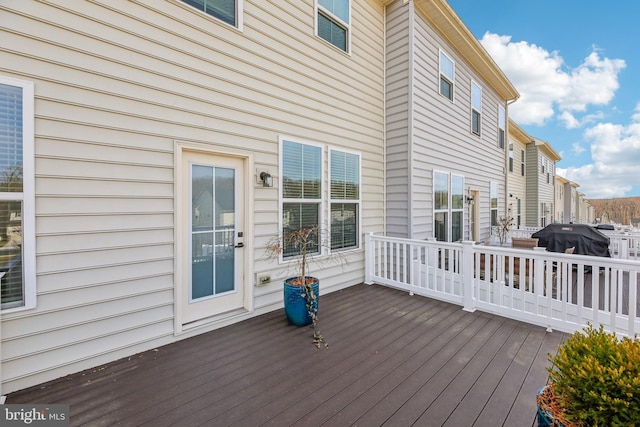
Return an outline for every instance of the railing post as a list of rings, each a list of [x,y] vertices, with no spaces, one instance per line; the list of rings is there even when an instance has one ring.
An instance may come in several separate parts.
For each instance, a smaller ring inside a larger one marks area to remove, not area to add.
[[[373,246],[373,240],[372,242],[373,232],[369,232],[365,234],[365,281],[364,283],[369,285],[373,284],[373,277],[375,257],[375,249]]]
[[[474,283],[474,248],[475,242],[471,241],[462,241],[462,273],[463,307],[463,311],[474,312],[475,310]]]

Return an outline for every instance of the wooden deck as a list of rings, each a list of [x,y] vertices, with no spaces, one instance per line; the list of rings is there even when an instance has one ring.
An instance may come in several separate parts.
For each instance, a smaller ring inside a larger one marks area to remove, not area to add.
[[[35,387],[10,394],[6,403],[70,404],[72,425],[128,425],[167,426],[225,425],[376,426],[535,426],[535,393],[546,381],[547,352],[555,352],[565,334],[479,312],[469,313],[456,306],[381,286],[360,285],[321,297],[321,331],[330,345],[330,349],[317,349],[311,344],[311,330],[288,325],[281,310]]]

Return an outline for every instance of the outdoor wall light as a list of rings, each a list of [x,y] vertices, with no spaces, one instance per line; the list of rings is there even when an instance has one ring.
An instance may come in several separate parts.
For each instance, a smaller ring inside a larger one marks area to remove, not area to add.
[[[474,200],[473,196],[467,196],[469,195],[465,196],[466,203],[469,203],[473,201]]]
[[[263,171],[259,174],[260,181],[262,181],[262,186],[265,187],[271,187],[273,186],[272,177],[269,172]]]

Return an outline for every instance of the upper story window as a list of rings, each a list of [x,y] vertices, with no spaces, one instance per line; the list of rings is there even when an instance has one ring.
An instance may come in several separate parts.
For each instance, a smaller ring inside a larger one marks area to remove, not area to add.
[[[525,151],[523,150],[521,150],[521,176],[525,176]]]
[[[34,88],[32,83],[14,79],[0,77],[0,162],[0,290],[2,310],[29,308],[35,307],[35,240],[34,189]]]
[[[513,142],[510,142],[509,145],[509,172],[513,172],[514,164],[514,146]]]
[[[472,81],[471,88],[471,128],[473,133],[477,135],[481,135],[481,122],[482,100],[482,90],[479,85]]]
[[[239,22],[239,11],[242,10],[242,0],[180,0],[185,3],[218,19],[228,24],[236,27],[240,27]]]
[[[440,94],[453,101],[454,91],[454,82],[455,64],[444,52],[440,51],[439,65],[440,77],[440,89],[439,87]]]
[[[348,52],[349,48],[350,26],[350,0],[317,0],[316,4],[317,14],[317,35],[341,50]]]
[[[498,107],[498,147],[503,149],[505,145],[505,139],[506,131],[505,133],[506,125],[506,119],[505,108],[500,105]],[[513,149],[512,144],[510,147],[511,151]],[[512,172],[512,167],[511,170]]]

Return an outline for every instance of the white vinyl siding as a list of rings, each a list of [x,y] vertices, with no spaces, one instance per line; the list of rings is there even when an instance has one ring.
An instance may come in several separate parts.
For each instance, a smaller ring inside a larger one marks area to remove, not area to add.
[[[2,315],[3,392],[7,393],[124,357],[282,307],[281,273],[277,265],[264,260],[264,246],[269,237],[278,234],[280,210],[278,197],[279,135],[294,135],[297,139],[361,153],[361,232],[384,232],[384,98],[384,7],[378,2],[351,0],[351,44],[355,49],[349,56],[328,47],[313,32],[314,2],[243,2],[244,33],[179,1],[145,2],[96,0],[67,7],[54,2],[11,2],[0,5],[4,74],[35,81],[36,179],[35,227],[38,246],[30,252],[37,258],[37,308]],[[256,310],[191,329],[176,337],[175,287],[180,285],[176,268],[176,144],[203,148],[226,155],[248,156],[247,194],[250,198],[244,249],[249,266],[244,273]],[[349,270],[330,265],[320,271],[323,295],[364,281],[364,251],[348,251]],[[254,179],[256,169],[269,171],[274,177],[274,188],[265,188]],[[271,273],[273,282],[264,287],[253,287],[255,273]]]
[[[34,182],[34,86],[31,82],[0,76],[0,281],[1,309],[6,312],[32,308],[36,305],[35,251]]]

